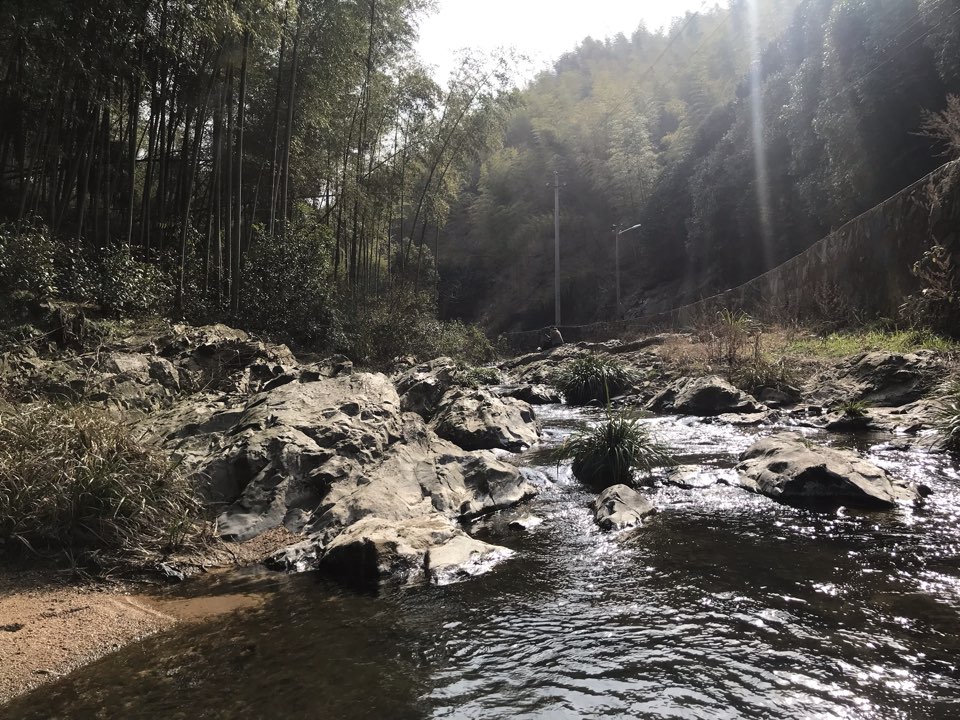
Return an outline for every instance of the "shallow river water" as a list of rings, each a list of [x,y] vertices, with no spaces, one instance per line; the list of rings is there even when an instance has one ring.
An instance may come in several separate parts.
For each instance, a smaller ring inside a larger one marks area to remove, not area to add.
[[[421,586],[370,592],[347,589],[311,574],[290,577],[251,572],[217,576],[169,591],[178,595],[255,595],[258,606],[179,627],[113,654],[0,709],[1,718],[321,718],[960,718],[960,474],[944,455],[893,450],[882,437],[851,439],[835,436],[818,440],[856,445],[876,463],[930,486],[935,491],[921,510],[815,513],[789,508],[722,484],[691,490],[668,487],[653,492],[660,511],[639,532],[601,533],[586,506],[591,497],[562,469],[539,467],[551,479],[528,507],[483,521],[471,530],[479,537],[515,548],[517,555],[485,576],[446,586]],[[757,432],[673,418],[647,420],[653,431],[691,461],[723,477]],[[553,443],[586,417],[563,407],[549,407],[539,413]],[[529,511],[544,521],[531,531],[509,529],[507,521]]]

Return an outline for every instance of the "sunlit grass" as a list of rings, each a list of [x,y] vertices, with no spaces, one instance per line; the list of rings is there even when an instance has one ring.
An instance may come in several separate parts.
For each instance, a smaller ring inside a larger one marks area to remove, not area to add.
[[[841,333],[833,333],[825,337],[805,337],[787,341],[783,351],[788,354],[810,357],[837,358],[873,351],[884,351],[902,353],[925,349],[941,351],[955,351],[960,349],[960,343],[926,331],[891,331],[870,330],[861,332]]]

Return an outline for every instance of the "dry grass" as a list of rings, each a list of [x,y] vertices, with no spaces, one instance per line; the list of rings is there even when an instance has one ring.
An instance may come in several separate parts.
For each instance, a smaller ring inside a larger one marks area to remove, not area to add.
[[[142,445],[123,424],[101,409],[84,406],[59,406],[47,403],[16,407],[0,400],[0,548],[63,552],[84,564],[139,563],[178,548],[196,536],[199,504],[183,477],[158,450]]]

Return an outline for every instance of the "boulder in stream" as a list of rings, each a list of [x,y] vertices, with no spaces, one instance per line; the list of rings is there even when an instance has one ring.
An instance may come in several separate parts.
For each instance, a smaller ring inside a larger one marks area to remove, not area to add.
[[[160,436],[166,449],[192,471],[208,503],[224,508],[217,521],[223,536],[243,541],[279,526],[305,536],[305,540],[274,555],[274,564],[303,570],[322,562],[335,539],[367,517],[402,528],[409,522],[435,520],[446,528],[455,520],[466,520],[516,504],[537,493],[516,468],[488,451],[469,452],[437,436],[418,414],[401,412],[400,400],[392,383],[381,374],[353,373],[332,377],[302,373],[298,378],[247,397],[197,396],[171,410],[156,414],[147,421],[154,434]],[[470,565],[476,570],[489,566],[482,562]],[[445,535],[436,542],[444,544],[452,537]],[[363,538],[358,529],[349,537]],[[452,549],[442,556],[446,565]]]
[[[591,508],[594,512],[595,519],[600,527],[605,530],[625,528],[641,524],[644,518],[656,512],[655,507],[640,493],[626,485],[620,484],[608,487],[591,502]]]
[[[766,409],[751,396],[741,391],[719,376],[704,376],[706,377],[682,378],[673,383],[653,398],[648,405],[648,409],[655,412],[671,412],[688,415],[711,416],[732,413],[757,413]]]
[[[736,468],[740,475],[740,485],[746,489],[765,495],[784,504],[815,509],[835,508],[841,506],[869,509],[890,509],[901,503],[918,501],[922,497],[916,486],[909,482],[897,479],[885,470],[861,458],[853,451],[820,446],[795,433],[779,433],[756,442],[741,455],[741,462]]]
[[[513,451],[520,451],[536,443],[540,436],[540,429],[533,411],[528,403],[512,398],[498,398],[485,388],[472,389],[456,388],[445,394],[430,425],[439,436],[452,442],[467,450],[490,449],[498,448]]]
[[[321,568],[335,575],[359,582],[379,581],[385,579],[400,579],[410,582],[426,580],[439,584],[445,584],[462,577],[480,574],[514,553],[510,550],[471,538],[450,521],[440,517],[422,517],[399,521],[369,516],[355,523],[335,538],[326,548],[320,563]]]

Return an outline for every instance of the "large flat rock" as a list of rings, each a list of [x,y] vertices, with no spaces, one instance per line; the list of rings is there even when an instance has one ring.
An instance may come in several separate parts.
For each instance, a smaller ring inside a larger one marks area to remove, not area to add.
[[[781,433],[760,440],[745,451],[737,468],[741,486],[785,504],[816,509],[833,508],[841,506],[869,509],[890,509],[901,503],[915,502],[921,499],[920,491],[912,483],[895,478],[885,470],[861,458],[856,452],[817,445],[795,433]]]

